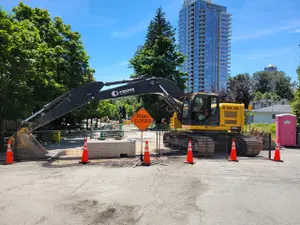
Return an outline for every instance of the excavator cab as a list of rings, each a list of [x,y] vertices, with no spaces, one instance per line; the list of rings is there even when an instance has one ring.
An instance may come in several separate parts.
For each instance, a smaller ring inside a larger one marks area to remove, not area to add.
[[[183,103],[182,114],[182,123],[186,125],[211,126],[219,126],[220,122],[219,106],[219,102],[217,94],[197,93],[189,96],[186,96]]]

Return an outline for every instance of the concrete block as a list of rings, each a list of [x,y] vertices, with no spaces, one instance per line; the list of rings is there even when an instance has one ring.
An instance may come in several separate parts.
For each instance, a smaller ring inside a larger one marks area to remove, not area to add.
[[[101,158],[110,158],[131,157],[135,157],[136,153],[136,144],[134,140],[107,140],[103,141],[97,140],[88,140],[88,151],[89,157],[90,159]]]

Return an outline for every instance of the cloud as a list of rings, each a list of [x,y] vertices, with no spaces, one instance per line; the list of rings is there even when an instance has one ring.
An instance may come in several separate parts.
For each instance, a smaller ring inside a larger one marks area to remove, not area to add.
[[[254,54],[249,54],[247,57],[247,59],[252,60],[258,60],[266,58],[269,58],[273,55],[269,53],[252,53]]]
[[[94,17],[92,18],[94,22],[85,23],[85,26],[90,27],[102,27],[111,25],[117,21],[117,19],[108,17]]]
[[[126,66],[130,64],[129,63],[128,60],[124,60],[120,62],[116,65],[122,66]]]
[[[266,36],[273,34],[291,30],[297,29],[296,31],[300,32],[300,28],[299,30],[300,24],[300,20],[295,20],[293,21],[288,21],[287,20],[286,25],[284,25],[276,27],[267,28],[260,30],[254,31],[250,33],[238,36],[233,36],[232,39],[233,41],[244,40],[249,40],[258,38]]]
[[[235,54],[235,56],[237,56],[240,58],[245,58],[249,60],[259,60],[271,58],[277,57],[282,55],[291,53],[295,48],[295,46],[284,46],[280,48],[268,49],[266,49],[254,50],[240,54]]]
[[[300,29],[296,29],[294,30],[289,32],[292,33],[300,33]]]
[[[132,26],[127,27],[119,31],[115,31],[111,33],[110,37],[113,38],[127,38],[135,35],[140,32],[144,31],[147,27],[148,22],[140,21],[140,22]]]

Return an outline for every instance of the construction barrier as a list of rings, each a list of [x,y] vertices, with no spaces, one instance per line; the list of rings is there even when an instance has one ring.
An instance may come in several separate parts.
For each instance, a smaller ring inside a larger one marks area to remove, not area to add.
[[[85,164],[90,162],[88,159],[88,146],[87,139],[84,139],[84,145],[82,154],[82,158],[80,162],[80,163]]]
[[[233,161],[238,162],[236,151],[236,148],[235,141],[236,140],[232,139],[232,144],[230,156],[229,161]]]
[[[132,124],[132,121],[130,120],[123,120],[123,125],[128,125]]]
[[[193,164],[195,163],[193,159],[192,143],[192,142],[190,139],[188,143],[188,148],[186,162],[184,163]]]
[[[5,163],[6,165],[11,164],[14,162],[12,149],[11,148],[11,144],[9,139],[8,141],[7,148],[6,157],[6,161]]]
[[[273,160],[279,162],[283,162],[283,160],[281,158],[280,149],[280,145],[279,141],[276,141],[276,148],[274,153],[274,157]]]
[[[151,162],[150,160],[150,156],[148,142],[146,139],[145,145],[144,156],[144,160],[143,165],[148,166],[150,166]]]

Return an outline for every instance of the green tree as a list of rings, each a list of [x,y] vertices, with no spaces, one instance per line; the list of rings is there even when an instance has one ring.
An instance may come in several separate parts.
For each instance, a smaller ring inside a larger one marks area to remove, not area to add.
[[[262,99],[264,99],[276,101],[280,100],[280,96],[279,96],[274,92],[267,92],[263,94],[261,98]]]
[[[14,20],[4,11],[0,9],[0,93],[1,91],[0,100],[0,121],[1,127],[0,148],[3,149],[4,129],[4,120],[15,120],[26,115],[30,106],[33,87],[29,86],[30,78],[35,74],[34,70],[36,63],[37,54],[36,50],[39,46],[40,38],[38,31],[34,25],[29,21],[23,21],[19,22]]]
[[[296,116],[298,124],[299,122],[300,124],[300,65],[297,69],[298,79],[297,87],[295,95],[291,105],[292,107],[293,112]]]
[[[245,107],[247,108],[249,104],[252,99],[253,98],[251,93],[252,93],[250,86],[251,86],[251,83],[249,74],[245,73],[246,74],[239,74],[229,80],[230,94],[234,100],[235,102],[244,103]]]
[[[141,101],[140,103],[139,98],[134,96],[135,97],[127,97],[125,98],[112,101],[112,103],[116,105],[118,107],[116,108],[121,108],[125,107],[126,115],[130,118],[132,117],[141,105]]]
[[[254,92],[258,92],[263,93],[269,92],[271,91],[270,82],[270,77],[268,72],[262,71],[260,72],[255,72],[252,77],[252,83]]]
[[[254,102],[260,101],[262,99],[263,95],[260,91],[256,91],[258,92],[255,92],[253,96],[254,98],[253,97]]]
[[[178,52],[176,47],[175,31],[165,17],[165,13],[163,12],[161,7],[159,7],[153,20],[151,20],[148,29],[145,42],[142,49],[129,61],[132,68],[134,68],[135,72],[131,77],[137,77],[143,75],[166,78],[175,82],[181,89],[185,89],[186,73],[181,72],[178,68],[184,63],[184,56]],[[171,114],[166,111],[167,106],[165,102],[161,100],[156,96],[148,96],[142,96],[143,105],[156,120],[159,121],[164,117],[168,118]]]
[[[80,34],[72,31],[70,25],[64,24],[61,18],[55,16],[52,20],[48,11],[42,9],[29,7],[21,2],[19,5],[13,8],[14,15],[13,13],[12,19],[20,22],[25,21],[30,21],[38,31],[40,39],[38,42],[37,55],[35,62],[36,65],[28,83],[29,86],[32,87],[31,102],[31,113],[37,111],[45,104],[68,90],[86,82],[90,82],[94,80],[91,74],[95,71],[90,68],[88,62],[89,58],[83,47]],[[62,119],[61,117],[58,122]]]
[[[284,72],[280,71],[267,72],[265,71],[259,71],[261,72],[256,72],[253,74],[252,81],[252,87],[254,91],[254,92],[267,93],[265,92],[275,93],[281,98],[286,98],[290,100],[293,98],[293,94],[292,89],[293,84],[291,80],[291,77],[287,76]]]
[[[1,94],[0,99],[1,103],[0,114],[1,131],[3,131],[4,120],[15,120],[19,118],[25,118],[41,108],[41,107],[68,90],[81,84],[86,82],[90,82],[94,80],[91,74],[95,71],[89,67],[89,58],[84,49],[78,32],[73,32],[69,25],[64,24],[60,18],[56,17],[52,19],[47,10],[29,7],[21,2],[12,10],[12,14],[8,15],[4,10],[0,10],[0,88]],[[1,132],[1,144],[1,148],[3,145],[3,132]]]
[[[32,8],[22,3],[12,9],[14,13],[13,18],[18,21],[29,21],[37,28],[40,37],[39,46],[37,50],[38,56],[36,59],[36,65],[33,78],[29,85],[34,87],[33,94],[34,98],[32,104],[34,107],[33,111],[39,110],[42,106],[50,100],[55,98],[68,90],[86,82],[91,81],[90,75],[93,71],[88,64],[88,60],[89,58],[85,52],[78,32],[72,32],[70,26],[63,23],[62,18],[56,17],[52,20],[50,15],[47,10],[36,8]]]
[[[111,103],[109,100],[104,100],[99,102],[97,110],[96,110],[99,117],[100,118],[106,117],[107,116],[111,119],[117,119],[118,117],[118,110],[116,105]]]

